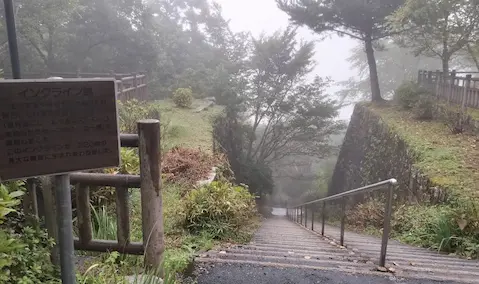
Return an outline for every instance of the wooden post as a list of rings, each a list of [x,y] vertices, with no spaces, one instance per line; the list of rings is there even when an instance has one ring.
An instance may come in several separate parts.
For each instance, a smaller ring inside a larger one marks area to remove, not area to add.
[[[417,81],[420,86],[422,82],[422,70],[419,70],[418,72],[418,76]]]
[[[134,91],[133,89],[134,97],[135,99],[140,100],[138,92],[138,82],[137,73],[134,73],[133,76],[133,83]]]
[[[91,220],[90,199],[90,187],[79,183],[76,187],[77,216],[78,224],[79,236],[79,240],[81,244],[89,244],[93,237]]]
[[[117,235],[118,243],[123,247],[130,243],[130,223],[129,200],[128,187],[116,187],[116,203],[117,225]]]
[[[139,145],[141,188],[142,228],[143,234],[143,242],[145,250],[145,266],[150,268],[159,269],[163,258],[164,246],[164,234],[163,219],[162,198],[161,177],[160,154],[160,121],[153,119],[146,119],[138,122]]]
[[[427,74],[427,87],[430,92],[432,89],[433,79],[432,75],[433,73],[432,71],[428,71]]]
[[[451,73],[449,80],[449,89],[447,101],[449,104],[453,95],[454,86],[456,77],[456,72],[454,69]]]
[[[468,95],[470,88],[472,76],[473,75],[469,74],[465,76],[467,77],[466,78],[464,82],[464,87],[463,85],[464,90],[462,100],[462,111],[464,114],[467,108],[468,99]]]

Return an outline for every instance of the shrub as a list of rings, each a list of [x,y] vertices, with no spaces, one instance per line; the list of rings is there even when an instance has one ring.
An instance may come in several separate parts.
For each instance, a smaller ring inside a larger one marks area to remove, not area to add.
[[[384,219],[384,209],[385,207],[384,202],[377,199],[371,199],[363,203],[358,204],[351,209],[347,214],[348,218],[347,219],[349,224],[353,226],[357,229],[363,230],[369,227],[382,228]]]
[[[419,98],[414,107],[413,110],[417,119],[422,120],[429,120],[433,119],[434,111],[434,102],[432,96],[422,94]]]
[[[477,219],[478,215],[477,210],[466,201],[459,205],[455,204],[449,205],[425,206],[405,206],[399,207],[395,214],[393,225],[394,232],[400,239],[408,243],[414,244],[446,252],[455,252],[466,256],[479,257],[479,246],[478,223]]]
[[[191,191],[186,198],[186,215],[185,226],[191,233],[208,232],[215,238],[222,239],[231,237],[236,234],[241,226],[248,224],[249,220],[257,214],[254,198],[247,189],[241,186],[234,186],[227,182],[216,181],[199,189]]]
[[[193,99],[193,94],[191,89],[189,88],[179,88],[174,91],[173,96],[173,100],[175,104],[179,107],[183,108],[187,108],[191,107]]]
[[[58,283],[58,272],[51,263],[49,257],[53,242],[48,237],[45,231],[38,229],[34,229],[27,227],[19,229],[19,234],[17,234],[10,228],[6,228],[4,223],[0,231],[0,282],[8,284],[27,283]],[[14,208],[20,203],[19,197],[23,195],[22,184],[18,182],[4,184],[0,184],[0,223],[3,223],[8,214],[16,212]]]
[[[394,96],[394,100],[401,108],[406,109],[411,109],[416,106],[422,95],[428,95],[429,93],[424,89],[414,82],[403,82],[398,88],[395,92]]]

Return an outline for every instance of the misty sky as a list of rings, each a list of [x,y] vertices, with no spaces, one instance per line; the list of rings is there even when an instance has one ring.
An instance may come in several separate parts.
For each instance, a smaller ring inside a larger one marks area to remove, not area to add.
[[[287,14],[277,8],[275,0],[216,0],[223,8],[223,14],[225,18],[230,20],[230,26],[235,31],[250,31],[255,37],[263,32],[270,34],[277,30],[286,28],[288,24],[288,18]],[[350,69],[350,65],[346,60],[350,54],[350,50],[359,43],[352,39],[344,37],[339,37],[335,35],[322,41],[318,41],[319,36],[315,35],[306,28],[302,28],[299,32],[298,37],[311,41],[316,41],[316,54],[315,58],[317,65],[313,75],[318,75],[322,77],[329,77],[337,82],[347,79],[355,74]],[[352,107],[346,107],[341,112],[340,119],[349,119],[352,112]],[[333,87],[329,91],[334,93],[337,88]]]

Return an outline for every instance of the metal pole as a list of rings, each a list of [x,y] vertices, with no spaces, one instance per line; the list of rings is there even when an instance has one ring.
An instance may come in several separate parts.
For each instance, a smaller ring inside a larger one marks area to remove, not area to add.
[[[325,236],[324,235],[325,227],[325,221],[326,207],[325,209],[326,205],[326,202],[323,202],[321,218],[322,218],[322,222],[321,235]]]
[[[73,230],[72,223],[72,206],[70,184],[69,175],[69,174],[56,176],[56,184],[55,188],[57,201],[57,211],[58,235],[60,255],[61,274],[62,284],[75,284],[74,251]]]
[[[308,225],[308,205],[304,205],[304,225],[307,229]]]
[[[16,32],[15,24],[13,0],[4,0],[5,15],[7,31],[8,39],[8,43],[10,54],[12,73],[13,79],[20,79],[21,76],[20,71],[20,65],[19,61],[18,48]]]
[[[300,224],[304,223],[303,222],[303,206],[300,206]]]
[[[343,200],[341,207],[341,218],[340,235],[340,245],[343,246],[344,246],[344,236],[345,222],[346,212],[345,214],[346,208],[346,200],[344,197]]]
[[[314,206],[311,211],[311,230],[314,231]]]
[[[384,222],[383,227],[383,231],[381,247],[381,251],[379,263],[383,268],[385,266],[387,247],[389,237],[390,229],[390,224],[392,211],[393,193],[394,185],[389,185],[389,186],[387,193]]]

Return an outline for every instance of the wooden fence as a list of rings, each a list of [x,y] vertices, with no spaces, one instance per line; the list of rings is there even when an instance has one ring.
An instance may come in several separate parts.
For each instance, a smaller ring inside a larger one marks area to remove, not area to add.
[[[436,95],[439,99],[443,99],[449,103],[454,103],[464,107],[479,108],[479,78],[473,78],[471,74],[467,74],[464,72],[459,72],[453,71],[447,74],[440,71],[428,71],[420,70],[418,74],[418,83]]]
[[[162,203],[160,154],[160,121],[149,119],[138,122],[138,134],[120,134],[121,147],[138,148],[140,163],[140,175],[108,174],[83,172],[70,174],[70,183],[76,187],[76,193],[78,237],[74,239],[74,246],[76,250],[103,252],[116,251],[128,254],[145,255],[144,261],[146,266],[159,267],[164,250],[164,237]],[[103,187],[115,187],[116,195],[117,241],[93,239],[92,220],[90,204],[90,187]],[[143,242],[130,242],[130,221],[129,188],[139,188],[141,196],[142,228]],[[30,198],[31,208],[38,219],[38,202],[36,198]],[[35,183],[28,183],[28,197],[36,196]],[[47,219],[47,213],[44,220],[50,224],[55,224],[57,220]],[[48,230],[59,231],[55,225]],[[46,202],[44,206],[53,206]],[[53,237],[57,234],[49,232]]]
[[[147,85],[148,79],[146,73],[116,73],[112,71],[108,73],[92,73],[68,72],[30,73],[22,73],[22,78],[29,79],[38,79],[51,77],[74,78],[115,78],[117,89],[117,98],[122,101],[133,99],[142,100],[148,100],[148,90]],[[11,78],[11,74],[8,73],[4,74],[5,78]]]

